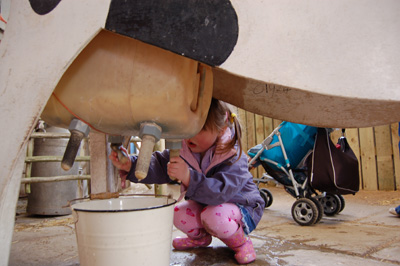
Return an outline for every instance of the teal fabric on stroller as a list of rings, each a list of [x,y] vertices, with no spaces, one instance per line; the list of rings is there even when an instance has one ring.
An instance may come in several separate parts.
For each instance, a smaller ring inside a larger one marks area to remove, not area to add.
[[[259,144],[249,150],[248,155],[253,158],[261,150],[263,150],[260,156],[260,160],[269,162],[270,167],[275,170],[281,170],[281,166],[285,167],[288,171],[289,168],[297,168],[307,154],[314,147],[315,136],[318,128],[310,126],[283,121],[275,130],[270,143],[265,143],[269,141],[268,137],[262,144]],[[283,150],[279,142],[279,134],[281,137],[284,148]],[[263,149],[263,148],[263,144],[268,145],[268,149]],[[286,161],[283,151],[286,151],[287,157]],[[274,148],[279,147],[281,148]]]

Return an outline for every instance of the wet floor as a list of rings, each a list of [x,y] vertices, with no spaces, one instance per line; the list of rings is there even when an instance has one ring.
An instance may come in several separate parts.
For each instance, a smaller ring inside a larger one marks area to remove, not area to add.
[[[333,216],[324,216],[320,222],[312,226],[300,226],[293,219],[291,215],[291,209],[294,199],[281,188],[269,188],[274,197],[273,204],[265,211],[261,222],[251,236],[257,255],[257,260],[250,265],[317,265],[321,266],[340,265],[381,266],[400,265],[400,218],[395,217],[388,213],[388,207],[400,205],[400,192],[367,192],[363,191],[354,196],[349,194],[345,196],[346,206],[340,214]],[[79,260],[74,231],[74,226],[71,216],[53,217],[35,217],[27,216],[24,212],[24,199],[20,199],[10,257],[9,266],[20,265],[79,265]],[[237,265],[233,257],[234,253],[229,249],[218,239],[214,238],[212,244],[206,248],[200,248],[187,251],[176,251],[171,248],[170,266],[200,266]],[[173,237],[183,235],[180,231],[173,229]],[[176,186],[170,186],[170,191],[176,192]]]

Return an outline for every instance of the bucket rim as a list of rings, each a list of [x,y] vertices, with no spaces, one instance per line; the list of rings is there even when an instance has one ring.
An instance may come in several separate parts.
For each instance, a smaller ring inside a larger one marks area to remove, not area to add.
[[[164,195],[144,194],[120,194],[120,198],[100,199],[95,199],[85,198],[75,199],[70,201],[70,207],[73,211],[88,212],[92,212],[97,213],[99,212],[104,213],[127,212],[140,211],[156,209],[167,207],[176,204],[177,200],[168,195]],[[95,210],[78,208],[74,208],[73,205],[79,204],[79,203],[88,201],[92,202],[97,201],[112,200],[123,199],[124,197],[129,199],[130,198],[148,197],[161,198],[166,198],[172,202],[166,204],[148,207],[129,209],[125,209],[119,210],[121,209],[109,210]],[[80,201],[76,203],[71,203],[74,201]]]

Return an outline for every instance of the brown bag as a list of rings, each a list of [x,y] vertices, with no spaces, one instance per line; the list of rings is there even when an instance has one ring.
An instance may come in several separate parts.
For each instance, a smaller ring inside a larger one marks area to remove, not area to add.
[[[346,138],[343,136],[339,138],[337,146],[331,141],[327,128],[318,128],[313,151],[308,161],[308,170],[311,186],[316,189],[322,192],[328,192],[336,194],[354,194],[359,191],[359,173],[358,160],[348,143]]]

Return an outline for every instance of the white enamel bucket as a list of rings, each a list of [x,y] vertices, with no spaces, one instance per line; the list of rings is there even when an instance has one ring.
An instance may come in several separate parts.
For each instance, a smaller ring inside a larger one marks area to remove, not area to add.
[[[70,204],[75,222],[75,227],[79,254],[80,266],[89,266],[148,265],[169,265],[173,222],[173,210],[176,200],[164,196],[144,195],[133,196],[99,200],[89,200]]]

